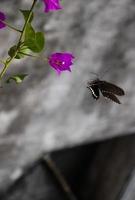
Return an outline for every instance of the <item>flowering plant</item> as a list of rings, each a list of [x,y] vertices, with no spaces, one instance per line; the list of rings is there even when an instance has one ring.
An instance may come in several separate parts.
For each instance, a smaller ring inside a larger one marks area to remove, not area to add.
[[[12,63],[14,59],[21,59],[25,57],[26,56],[32,57],[39,58],[41,59],[40,55],[36,55],[34,54],[39,54],[44,48],[45,41],[44,34],[43,32],[36,32],[36,31],[33,26],[32,23],[34,19],[34,11],[33,13],[34,7],[35,7],[38,0],[33,0],[31,7],[29,10],[20,10],[20,13],[21,12],[25,22],[22,28],[22,30],[20,30],[9,24],[6,20],[6,16],[4,12],[0,10],[0,29],[2,29],[7,27],[19,33],[20,35],[17,44],[13,45],[8,51],[8,57],[4,60],[0,59],[0,61],[3,65],[3,67],[1,71],[0,72],[0,81],[2,81],[8,69]],[[71,70],[70,66],[74,63],[72,62],[74,58],[74,57],[72,53],[62,52],[53,52],[47,57],[42,59],[48,62],[49,65],[59,74],[64,71],[67,70],[67,71],[71,71]],[[63,8],[60,4],[60,0],[42,0],[44,4],[44,12],[46,13],[59,10]],[[11,80],[13,80],[18,84],[22,82],[27,75],[27,73],[23,73],[25,74],[16,74],[6,78],[6,83],[10,83]]]

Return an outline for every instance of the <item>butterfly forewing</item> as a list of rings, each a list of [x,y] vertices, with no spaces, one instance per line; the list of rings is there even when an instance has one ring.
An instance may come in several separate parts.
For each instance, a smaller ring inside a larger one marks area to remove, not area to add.
[[[91,91],[93,98],[97,100],[98,99],[99,99],[100,94],[99,93],[99,89],[97,85],[88,85],[87,88]]]
[[[103,91],[102,93],[104,97],[108,98],[113,101],[119,104],[121,104],[121,102],[119,100],[114,94]]]
[[[111,83],[104,81],[102,81],[98,79],[95,80],[90,82],[88,82],[88,84],[87,88],[91,91],[93,98],[97,100],[97,98],[98,100],[100,96],[100,92],[101,92],[103,96],[110,99],[115,102],[119,104],[121,104],[121,103],[117,97],[114,95],[123,96],[125,94],[124,91],[124,90],[117,86]]]
[[[98,100],[100,96],[99,92],[99,88],[97,84],[95,84],[95,81],[91,81],[93,82],[88,82],[87,84],[87,88],[91,91],[93,98],[97,100],[97,98]]]
[[[111,83],[104,81],[100,81],[99,79],[98,84],[98,86],[102,93],[103,91],[108,92],[119,96],[123,96],[125,94],[124,91],[124,90],[117,86]]]

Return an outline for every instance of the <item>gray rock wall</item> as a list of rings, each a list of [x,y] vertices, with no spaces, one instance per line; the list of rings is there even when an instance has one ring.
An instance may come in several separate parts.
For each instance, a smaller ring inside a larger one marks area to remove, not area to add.
[[[73,52],[76,58],[74,66],[72,68],[72,73],[65,72],[59,78],[55,73],[47,64],[39,60],[27,59],[20,61],[15,61],[8,72],[10,74],[22,72],[31,74],[21,85],[17,86],[13,83],[1,90],[0,111],[0,175],[0,182],[7,178],[19,167],[25,165],[29,162],[37,157],[43,151],[48,151],[106,138],[123,134],[134,133],[135,127],[135,114],[134,109],[135,91],[134,87],[135,81],[134,77],[135,69],[135,5],[134,0],[68,0],[63,3],[63,10],[54,13],[50,13],[46,15],[42,12],[43,8],[40,2],[36,12],[37,19],[34,23],[38,30],[46,31],[46,55],[54,51],[64,51]],[[120,99],[122,104],[118,105],[103,98],[97,101],[93,100],[86,87],[87,81],[96,77],[90,72],[94,72],[108,81],[113,82],[125,89],[126,95]],[[27,9],[30,5],[32,1],[7,0],[7,1],[0,1],[0,9],[6,12],[10,23],[14,23],[18,28],[22,22],[18,8]],[[6,56],[8,47],[13,45],[17,38],[14,32],[6,30],[0,30],[0,45],[1,43],[0,53],[1,57]]]

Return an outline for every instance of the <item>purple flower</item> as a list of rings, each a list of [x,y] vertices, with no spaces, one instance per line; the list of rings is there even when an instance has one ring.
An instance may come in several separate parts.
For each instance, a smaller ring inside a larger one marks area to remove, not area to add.
[[[59,1],[61,0],[43,0],[43,1],[45,5],[44,13],[45,11],[46,13],[50,11],[53,11],[58,10],[63,8],[61,7]]]
[[[74,58],[74,56],[70,53],[54,53],[50,55],[48,59],[49,60],[49,64],[53,67],[51,68],[54,68],[57,72],[59,76],[63,70],[64,71],[66,70],[71,72],[70,66],[73,64],[72,61]]]
[[[6,17],[4,13],[0,11],[0,29],[4,28],[6,25],[5,26],[4,22],[1,21],[3,21],[7,18]]]

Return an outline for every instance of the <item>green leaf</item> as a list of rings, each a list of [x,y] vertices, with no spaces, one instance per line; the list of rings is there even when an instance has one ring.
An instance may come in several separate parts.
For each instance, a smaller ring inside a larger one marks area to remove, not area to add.
[[[19,50],[19,51],[16,56],[15,58],[18,59],[24,58],[26,55],[24,54],[29,54],[30,53],[30,49],[26,46],[22,46]]]
[[[30,40],[34,40],[35,38],[35,32],[33,28],[30,23],[28,23],[25,30],[25,41]],[[27,46],[27,45],[26,44],[26,46]]]
[[[25,45],[29,47],[30,50],[36,53],[38,53],[42,51],[44,47],[45,42],[44,35],[42,32],[37,32],[36,34],[35,32],[35,37],[32,37],[28,39],[29,38],[26,39],[24,43],[25,43]]]
[[[11,47],[8,52],[8,55],[12,58],[15,54],[17,47],[16,45],[15,45]]]
[[[27,21],[30,11],[31,10],[21,10],[20,8],[20,12],[23,14],[25,22]],[[33,11],[29,20],[29,23],[31,23],[34,17]]]
[[[38,53],[39,52],[43,50],[45,42],[44,35],[42,32],[37,32],[36,35],[35,41],[36,43]]]
[[[27,75],[28,77],[28,74],[17,74],[19,75],[15,75],[10,77],[6,80],[6,83],[10,83],[12,79],[13,80],[17,83],[15,84],[18,84],[22,83],[22,82]]]
[[[20,59],[25,57],[24,53],[25,54],[31,53],[30,52],[30,50],[27,46],[23,45],[22,47],[21,45],[16,56],[15,57],[16,59]],[[15,55],[17,48],[17,46],[15,45],[9,49],[8,54],[11,58]]]

